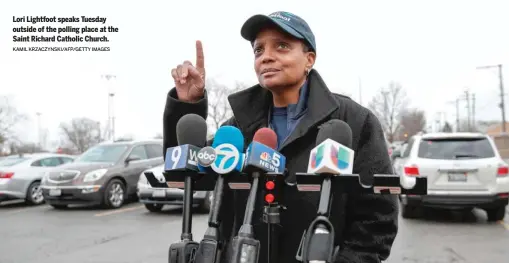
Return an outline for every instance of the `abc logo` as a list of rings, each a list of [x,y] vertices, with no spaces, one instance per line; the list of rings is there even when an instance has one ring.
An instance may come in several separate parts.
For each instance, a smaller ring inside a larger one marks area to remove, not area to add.
[[[199,164],[206,167],[211,165],[215,160],[216,158],[216,154],[214,148],[210,147],[204,147],[199,151],[197,155]]]

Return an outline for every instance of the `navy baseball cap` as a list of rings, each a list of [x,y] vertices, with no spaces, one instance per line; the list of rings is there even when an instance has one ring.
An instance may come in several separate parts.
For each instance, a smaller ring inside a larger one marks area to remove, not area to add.
[[[275,25],[280,29],[298,39],[304,40],[309,47],[316,53],[316,48],[315,37],[306,21],[294,14],[282,11],[278,11],[270,14],[269,16],[259,14],[251,17],[245,22],[241,29],[241,34],[243,38],[251,42],[253,42],[260,30],[269,24]]]

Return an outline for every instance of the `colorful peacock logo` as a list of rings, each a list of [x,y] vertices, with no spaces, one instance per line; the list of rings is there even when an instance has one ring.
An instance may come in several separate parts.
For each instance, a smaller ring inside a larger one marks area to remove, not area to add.
[[[317,152],[312,153],[312,160],[311,167],[314,168],[318,167],[322,161],[323,160],[324,150],[324,145],[322,145],[315,151]]]

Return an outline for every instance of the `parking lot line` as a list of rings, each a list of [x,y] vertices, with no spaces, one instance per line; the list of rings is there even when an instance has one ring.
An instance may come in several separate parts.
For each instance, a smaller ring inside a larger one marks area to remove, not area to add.
[[[501,220],[497,222],[502,225],[505,229],[509,231],[509,224]]]
[[[32,209],[29,209],[33,207],[24,207],[26,208],[22,208],[11,210],[5,213],[8,215],[15,214],[23,212],[26,212]]]
[[[125,212],[132,211],[142,208],[144,208],[144,206],[143,205],[139,206],[138,206],[123,208],[111,211],[99,213],[95,214],[94,216],[98,217],[112,215],[112,214],[116,214]]]

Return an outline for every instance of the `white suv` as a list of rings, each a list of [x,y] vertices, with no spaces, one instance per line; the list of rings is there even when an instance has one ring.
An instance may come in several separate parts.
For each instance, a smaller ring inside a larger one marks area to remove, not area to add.
[[[509,165],[502,160],[492,139],[487,135],[476,133],[430,133],[432,134],[417,135],[412,137],[394,166],[396,173],[400,175],[402,185],[406,187],[415,185],[415,176],[426,176],[428,184],[428,194],[423,196],[411,195],[400,195],[402,214],[403,218],[414,218],[418,216],[419,206],[425,206],[458,209],[470,209],[476,207],[486,210],[489,221],[503,220],[509,196]]]

